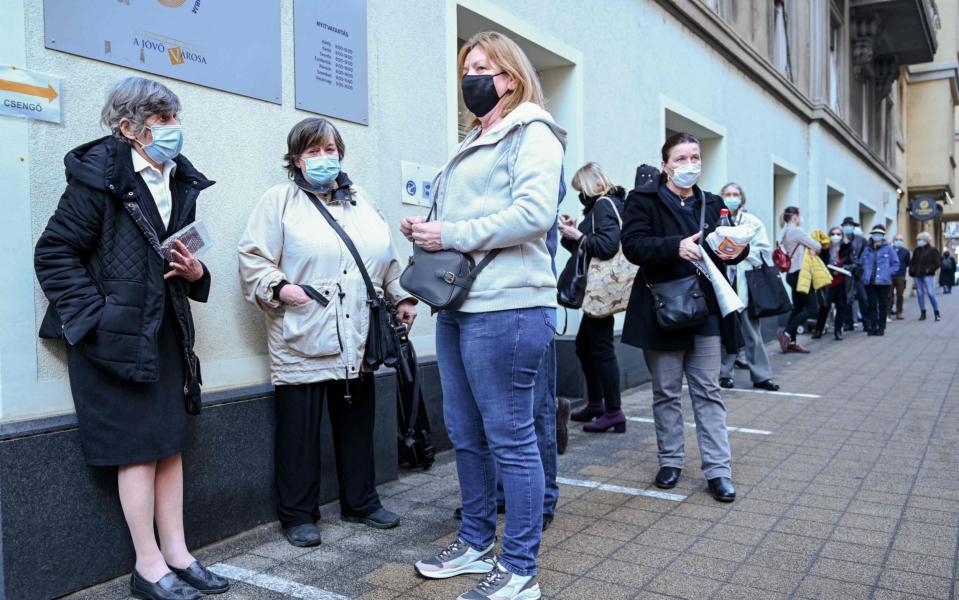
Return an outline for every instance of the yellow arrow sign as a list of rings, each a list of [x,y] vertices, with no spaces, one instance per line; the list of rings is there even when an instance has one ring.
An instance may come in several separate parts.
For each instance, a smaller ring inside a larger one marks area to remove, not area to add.
[[[27,95],[47,98],[48,102],[52,102],[58,95],[54,88],[49,84],[45,87],[18,82],[9,81],[0,79],[0,90],[12,92]]]

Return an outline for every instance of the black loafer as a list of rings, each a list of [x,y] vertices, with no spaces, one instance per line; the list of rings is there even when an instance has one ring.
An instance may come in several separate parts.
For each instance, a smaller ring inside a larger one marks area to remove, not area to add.
[[[381,507],[369,515],[364,516],[342,515],[341,518],[343,521],[366,524],[367,526],[378,529],[389,529],[397,527],[400,523],[400,516]]]
[[[194,561],[190,566],[182,570],[171,567],[172,572],[204,595],[211,595],[223,593],[229,589],[230,585],[228,580],[210,571],[198,561]]]
[[[145,600],[196,600],[202,597],[202,593],[181,579],[174,573],[168,573],[156,583],[150,582],[144,578],[134,569],[130,582],[130,592],[133,597]]]
[[[677,485],[682,469],[674,467],[661,467],[656,476],[654,483],[655,486],[661,489],[671,489]]]
[[[568,444],[569,435],[568,432],[568,424],[570,416],[570,401],[566,398],[557,398],[556,429],[557,451],[559,455],[565,454]]]
[[[735,490],[729,478],[722,477],[719,477],[708,480],[708,484],[709,490],[714,499],[721,502],[734,502],[736,495]]]
[[[726,378],[724,377],[719,379],[719,383],[720,387],[728,389],[734,388],[735,384],[733,378]]]
[[[284,529],[284,533],[290,544],[299,547],[309,547],[321,545],[322,540],[319,528],[314,523],[308,523],[290,527]]]
[[[552,522],[554,518],[554,514],[548,514],[544,513],[543,517],[543,521],[542,530],[544,532],[548,529]]]
[[[774,383],[772,379],[768,379],[760,382],[753,383],[754,388],[766,390],[771,391],[777,391],[781,388],[778,384]]]

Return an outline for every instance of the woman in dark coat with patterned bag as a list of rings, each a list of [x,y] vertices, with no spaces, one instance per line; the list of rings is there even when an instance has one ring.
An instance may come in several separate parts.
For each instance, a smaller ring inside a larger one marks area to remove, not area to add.
[[[230,583],[203,567],[187,550],[183,524],[183,472],[181,451],[186,437],[187,413],[199,413],[200,377],[199,361],[193,352],[194,332],[189,300],[205,302],[210,291],[210,271],[177,241],[166,260],[161,241],[195,220],[197,194],[213,184],[179,154],[183,139],[177,116],[181,102],[164,84],[133,76],[115,84],[100,115],[112,134],[74,149],[66,157],[67,188],[35,247],[35,270],[41,286],[50,303],[40,331],[41,337],[66,340],[68,367],[83,452],[89,465],[118,467],[118,493],[137,558],[131,578],[131,594],[138,598],[183,600],[226,591]]]
[[[669,137],[662,149],[662,175],[645,175],[641,166],[636,187],[627,197],[622,235],[622,249],[627,259],[640,267],[631,293],[622,335],[623,343],[642,348],[652,378],[654,415],[660,468],[654,484],[663,489],[675,487],[684,464],[683,423],[681,403],[683,376],[687,379],[694,412],[703,470],[711,494],[717,501],[730,502],[736,498],[731,481],[731,459],[726,422],[726,411],[719,384],[722,349],[735,354],[743,344],[736,315],[722,316],[712,285],[703,276],[698,279],[709,313],[702,325],[678,330],[664,330],[657,321],[652,292],[648,286],[679,280],[698,273],[692,261],[711,260],[720,271],[745,259],[749,251],[748,246],[732,260],[721,260],[704,240],[717,226],[724,203],[720,197],[703,191],[696,185],[702,166],[699,140],[691,134],[681,133]],[[703,232],[699,225],[704,201]]]

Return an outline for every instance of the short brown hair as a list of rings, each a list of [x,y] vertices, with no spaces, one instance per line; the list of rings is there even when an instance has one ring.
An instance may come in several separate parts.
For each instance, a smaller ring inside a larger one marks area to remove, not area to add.
[[[345,145],[341,136],[336,128],[330,121],[320,118],[307,118],[296,124],[290,131],[287,137],[287,152],[284,156],[285,166],[290,178],[295,177],[299,170],[295,163],[298,158],[312,146],[321,144],[331,137],[337,149],[339,160],[343,159],[345,155]]]
[[[662,158],[663,163],[668,162],[669,156],[672,149],[677,146],[684,143],[694,143],[701,146],[700,140],[693,134],[685,132],[681,132],[672,135],[666,140],[661,150]]]
[[[539,77],[526,54],[516,42],[501,33],[493,31],[475,33],[460,49],[458,55],[456,81],[460,80],[464,74],[465,60],[470,51],[478,45],[485,51],[489,60],[498,65],[504,73],[512,77],[516,83],[516,89],[509,93],[503,105],[503,116],[507,115],[522,103],[532,102],[545,109],[545,102]],[[468,125],[472,128],[479,124],[479,118],[474,117]]]

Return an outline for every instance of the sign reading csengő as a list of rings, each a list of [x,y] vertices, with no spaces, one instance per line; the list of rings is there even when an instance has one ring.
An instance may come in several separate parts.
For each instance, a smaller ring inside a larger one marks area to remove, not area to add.
[[[296,108],[368,125],[367,36],[367,0],[338,0],[334,2],[311,0],[294,0],[294,60]]]
[[[49,48],[279,104],[281,100],[280,0],[259,0],[244,3],[204,0],[58,0],[44,0],[45,47]]]
[[[46,74],[6,65],[0,65],[0,115],[13,116],[56,123],[61,123],[61,105],[60,100],[61,78]]]

